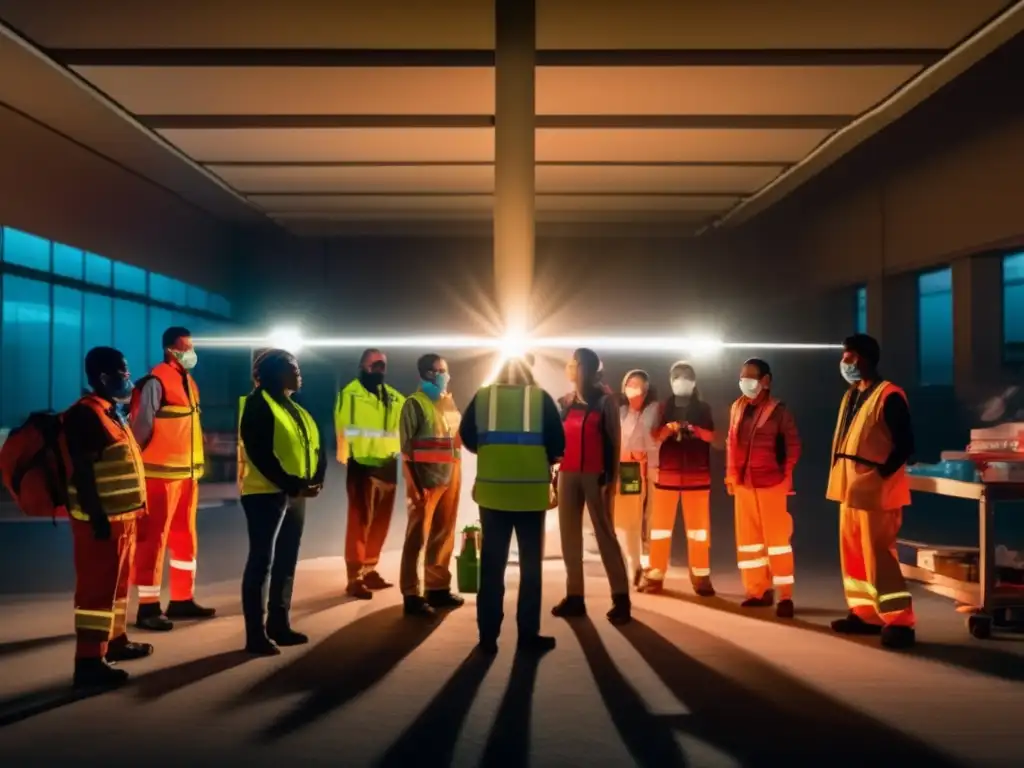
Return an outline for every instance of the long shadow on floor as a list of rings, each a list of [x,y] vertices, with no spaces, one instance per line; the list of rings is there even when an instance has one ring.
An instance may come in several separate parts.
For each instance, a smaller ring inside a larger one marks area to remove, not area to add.
[[[377,683],[438,628],[446,615],[442,613],[432,619],[411,619],[404,617],[401,606],[391,606],[373,612],[346,625],[292,662],[282,667],[227,704],[230,709],[293,694],[306,694],[305,699],[293,709],[259,732],[256,737],[258,741],[275,741],[312,724],[358,697]]]
[[[975,641],[968,638],[966,628],[964,644],[942,643],[918,641],[914,647],[897,652],[910,656],[955,666],[1002,679],[1018,682],[1024,681],[1024,655],[1001,649],[993,645],[991,641]],[[674,590],[665,590],[664,595],[698,605],[760,621],[794,627],[862,645],[879,647],[878,638],[840,635],[831,631],[829,627],[799,620],[801,609],[797,609],[797,619],[778,619],[769,608],[745,609],[736,604],[719,598],[705,599]]]
[[[404,768],[411,765],[443,767],[451,765],[459,735],[481,685],[493,663],[494,656],[479,653],[475,648],[463,661],[451,677],[416,719],[400,736],[375,764],[379,768]]]
[[[242,650],[234,650],[196,659],[140,675],[133,679],[132,690],[140,699],[153,700],[160,698],[242,665],[256,658]]]
[[[0,728],[100,695],[107,692],[103,689],[78,689],[72,688],[69,680],[67,683],[59,684],[40,689],[24,695],[13,697],[0,701]]]
[[[505,768],[526,768],[530,765],[531,721],[533,697],[542,656],[535,653],[517,653],[513,663],[508,684],[486,743],[480,766],[501,766]]]
[[[62,643],[71,641],[75,639],[75,633],[69,633],[67,634],[55,635],[8,642],[0,643],[0,658],[26,653],[51,647]]]
[[[618,629],[668,688],[689,709],[689,714],[659,718],[661,728],[691,734],[747,765],[791,764],[810,765],[928,765],[934,768],[958,766],[959,762],[902,732],[876,720],[783,673],[762,658],[717,637],[665,617],[642,612],[643,622],[636,620]],[[634,753],[639,764],[655,766],[648,756]],[[610,710],[624,705],[617,700],[605,700]],[[693,654],[684,652],[678,646],[695,649]],[[640,736],[634,735],[626,743],[635,743]]]

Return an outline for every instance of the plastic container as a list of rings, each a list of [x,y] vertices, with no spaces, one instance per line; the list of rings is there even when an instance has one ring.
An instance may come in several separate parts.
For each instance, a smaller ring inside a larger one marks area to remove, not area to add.
[[[479,550],[482,538],[480,529],[474,526],[469,526],[463,530],[462,550],[456,558],[456,578],[459,592],[465,594],[477,594],[479,590],[480,569]]]

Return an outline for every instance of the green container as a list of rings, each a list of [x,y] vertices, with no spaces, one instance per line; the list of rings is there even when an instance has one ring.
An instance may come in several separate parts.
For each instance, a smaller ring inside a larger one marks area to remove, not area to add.
[[[479,590],[480,572],[480,565],[478,553],[478,544],[481,531],[477,528],[470,527],[463,530],[463,544],[462,551],[456,558],[457,563],[456,572],[458,589],[461,594],[477,594]]]
[[[642,491],[642,479],[641,466],[639,462],[621,462],[619,474],[619,491],[621,495],[640,495]]]

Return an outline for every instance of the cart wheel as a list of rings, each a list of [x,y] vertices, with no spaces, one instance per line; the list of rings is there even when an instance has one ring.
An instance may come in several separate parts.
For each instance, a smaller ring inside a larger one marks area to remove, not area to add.
[[[990,617],[981,615],[974,615],[969,617],[967,623],[970,634],[975,638],[980,639],[987,639],[991,637],[992,631],[992,620]]]

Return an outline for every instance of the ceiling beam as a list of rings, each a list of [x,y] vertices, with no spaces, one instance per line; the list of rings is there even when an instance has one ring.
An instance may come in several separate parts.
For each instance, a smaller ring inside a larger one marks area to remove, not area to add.
[[[373,168],[396,167],[494,167],[494,161],[289,161],[257,161],[218,161],[200,162],[212,170],[219,168]],[[730,160],[708,161],[594,161],[537,161],[536,166],[575,167],[692,168],[713,167],[776,168],[781,169],[787,167],[788,163],[773,161],[738,161]]]
[[[51,58],[65,66],[164,67],[494,67],[494,50],[410,50],[238,48],[196,49],[68,49],[52,48],[45,51]],[[929,66],[945,56],[945,49],[858,49],[846,50],[782,49],[748,50],[691,49],[687,50],[549,50],[536,52],[537,66],[568,67],[638,67],[649,66],[706,67],[728,67]]]
[[[138,120],[151,130],[329,129],[358,128],[488,128],[494,125],[494,115],[354,115],[316,114],[237,115],[225,114],[202,115],[168,114],[137,115]],[[536,128],[561,129],[660,129],[837,130],[849,124],[856,115],[802,115],[543,115],[536,118]]]
[[[245,195],[250,198],[263,196],[284,197],[376,198],[409,197],[438,198],[494,198],[494,192],[411,191],[397,190],[384,192],[376,191],[288,191],[276,192],[246,191]],[[632,190],[624,191],[537,192],[535,197],[585,197],[590,198],[613,197],[633,197],[638,196],[664,198],[722,198],[733,199],[745,197],[752,194],[748,191],[738,192],[662,192],[644,192]]]

